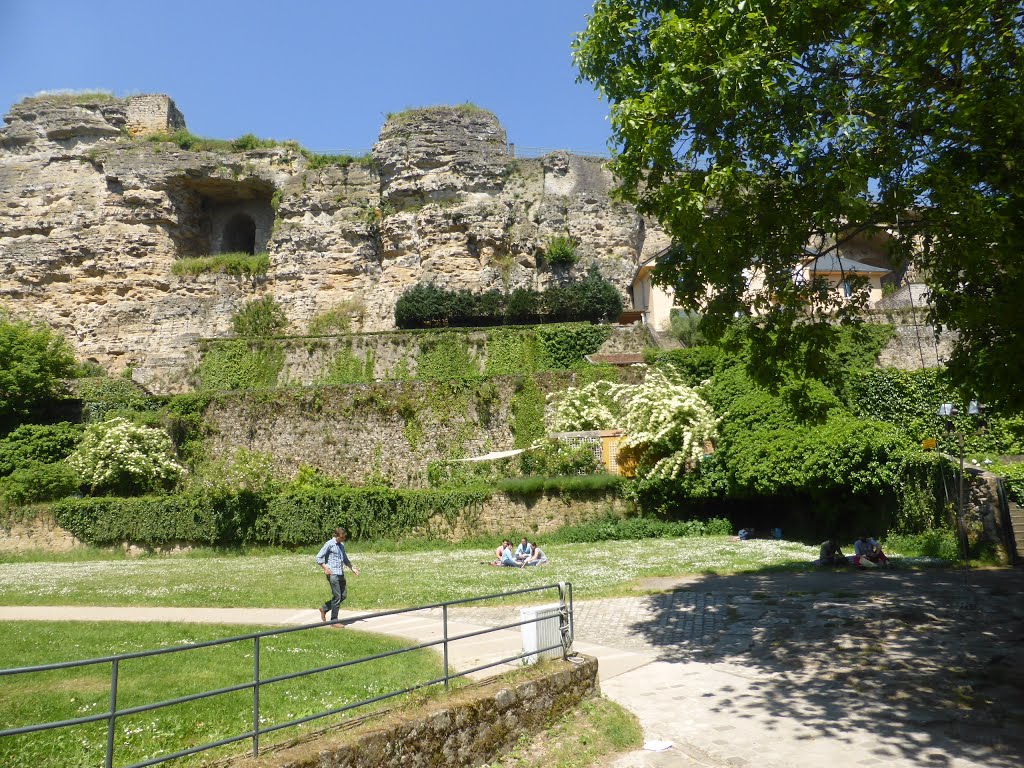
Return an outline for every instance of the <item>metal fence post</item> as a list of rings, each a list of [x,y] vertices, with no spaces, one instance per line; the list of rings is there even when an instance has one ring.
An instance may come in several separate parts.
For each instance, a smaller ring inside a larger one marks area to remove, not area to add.
[[[258,758],[259,740],[259,703],[260,681],[260,639],[257,635],[254,639],[254,672],[253,703],[253,756]]]
[[[449,665],[448,658],[449,654],[447,616],[448,618],[448,606],[443,604],[442,609],[443,631],[443,654],[444,676],[444,685],[447,691],[449,687]]]
[[[113,762],[113,756],[117,703],[118,670],[119,668],[118,659],[112,660],[111,679],[110,704],[108,723],[107,744],[105,763],[106,768],[112,768]]]

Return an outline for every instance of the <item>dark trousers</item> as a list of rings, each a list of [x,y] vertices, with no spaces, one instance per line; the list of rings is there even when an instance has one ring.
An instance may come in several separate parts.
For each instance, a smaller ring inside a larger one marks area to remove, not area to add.
[[[325,612],[330,610],[330,617],[332,621],[337,619],[341,603],[347,598],[347,585],[344,575],[333,573],[326,577],[331,589],[332,596],[329,602],[325,602],[322,607]]]

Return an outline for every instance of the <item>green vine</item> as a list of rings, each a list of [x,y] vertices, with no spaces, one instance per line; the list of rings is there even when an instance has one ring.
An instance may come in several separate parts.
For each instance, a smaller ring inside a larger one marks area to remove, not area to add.
[[[274,341],[253,341],[242,339],[236,339],[211,344],[204,353],[197,372],[202,390],[238,390],[274,387],[284,366],[284,351],[280,344]]]
[[[544,418],[545,406],[545,397],[533,379],[520,379],[510,406],[512,417],[510,426],[514,439],[514,448],[527,448],[545,436]]]

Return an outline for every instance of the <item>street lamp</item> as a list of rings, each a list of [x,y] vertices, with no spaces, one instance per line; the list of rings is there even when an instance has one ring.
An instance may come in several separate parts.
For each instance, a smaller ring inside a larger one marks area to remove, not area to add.
[[[966,567],[969,555],[969,546],[964,518],[965,495],[964,490],[964,439],[963,430],[957,426],[955,421],[960,412],[955,403],[942,403],[938,410],[938,415],[943,418],[947,434],[953,433],[956,438],[959,462],[958,494],[956,519],[958,540],[962,543],[964,565]],[[986,406],[975,400],[970,400],[967,407],[967,415],[973,419],[981,417]]]

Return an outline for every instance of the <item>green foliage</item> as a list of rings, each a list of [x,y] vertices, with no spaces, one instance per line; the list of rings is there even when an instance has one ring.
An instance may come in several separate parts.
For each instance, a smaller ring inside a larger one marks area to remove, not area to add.
[[[287,492],[271,499],[265,514],[257,520],[255,538],[260,543],[294,546],[311,545],[321,542],[325,532],[338,525],[343,525],[354,539],[394,538],[410,534],[414,531],[442,531],[453,528],[461,518],[473,517],[482,502],[489,496],[489,492],[479,488],[420,491],[397,490],[383,487],[369,487]]]
[[[934,369],[907,371],[895,369],[878,369],[855,372],[845,382],[844,397],[855,414],[888,422],[897,426],[912,440],[917,442],[929,438],[938,438],[941,449],[953,454],[957,452],[955,438],[947,432],[945,419],[937,414],[941,403],[951,402],[958,405],[959,414],[953,421],[953,428],[964,435],[965,450],[969,452],[988,452],[1007,455],[1024,454],[1024,416],[994,409],[987,412],[983,420],[971,418],[950,382]]]
[[[489,333],[487,344],[487,359],[484,372],[485,376],[504,375],[520,375],[538,372],[551,367],[546,345],[537,333],[531,330],[517,329],[495,329]]]
[[[217,497],[248,493],[261,496],[277,491],[279,484],[274,477],[273,456],[239,447],[233,454],[216,457],[199,467],[189,483],[189,489],[193,492],[198,491]]]
[[[275,385],[284,365],[284,350],[278,343],[269,341],[250,341],[242,339],[211,343],[204,352],[198,371],[201,389],[217,391],[224,390],[240,390],[271,387]]]
[[[920,533],[890,533],[884,539],[884,549],[891,553],[896,553],[905,557],[927,557],[956,562],[961,559],[961,555],[955,531],[949,528],[927,530]]]
[[[103,421],[111,415],[148,411],[152,404],[140,387],[130,380],[123,378],[114,379],[100,377],[89,379],[79,379],[75,386],[76,392],[83,405],[83,417],[86,422]]]
[[[39,103],[60,104],[108,104],[121,100],[109,91],[58,91],[56,92],[42,92],[22,100],[23,104]]]
[[[510,495],[534,495],[542,493],[556,493],[570,496],[574,494],[601,493],[618,488],[624,482],[620,476],[603,474],[552,476],[543,477],[537,476],[527,476],[502,479],[494,483],[495,489]]]
[[[560,369],[574,368],[584,361],[585,356],[596,353],[612,333],[612,327],[605,325],[561,324],[537,326],[537,335],[540,340],[551,368]]]
[[[416,360],[416,378],[443,381],[459,380],[477,378],[480,374],[478,361],[472,357],[466,344],[462,338],[453,334],[439,333],[424,338],[420,345],[420,350]]]
[[[20,466],[8,475],[0,480],[0,499],[5,505],[18,506],[62,498],[77,493],[79,482],[77,474],[65,462],[45,463],[31,461]]]
[[[543,438],[545,434],[544,416],[545,410],[545,398],[534,380],[530,378],[522,378],[517,381],[515,393],[510,404],[511,421],[510,427],[514,440],[514,448],[528,448]]]
[[[1004,479],[1004,486],[1010,499],[1014,501],[1019,505],[1024,506],[1024,462],[1019,463],[1007,464],[997,464],[990,467],[989,470],[998,475]]]
[[[365,305],[361,302],[353,300],[345,300],[324,311],[318,313],[310,320],[307,332],[310,336],[347,333],[350,329],[353,316],[362,316],[365,312]]]
[[[540,444],[515,456],[485,461],[456,461],[450,460],[429,462],[427,469],[427,478],[431,487],[482,485],[504,488],[500,483],[506,479],[533,476],[543,479],[560,478],[590,474],[600,469],[592,451],[588,446],[574,446],[558,440],[546,440]]]
[[[55,425],[45,425],[23,424],[11,432],[0,441],[0,478],[8,475],[17,469],[31,463],[52,464],[65,458],[73,452],[81,437],[82,429],[79,425],[63,422]]]
[[[464,290],[453,292],[428,284],[418,284],[409,288],[399,297],[395,307],[395,320],[397,327],[405,329],[445,326],[476,326],[544,321],[580,321],[601,322],[615,319],[621,314],[623,305],[621,296],[615,286],[601,276],[595,266],[582,281],[552,287],[543,293],[521,288],[507,295],[495,290],[479,294]]]
[[[62,390],[62,379],[71,377],[75,369],[75,360],[70,346],[65,339],[47,327],[13,320],[0,309],[0,428],[30,414],[34,409],[55,396]]]
[[[1018,410],[1024,406],[1024,343],[1020,296],[1024,294],[1024,217],[1019,216],[1024,184],[1024,127],[1018,118],[1024,93],[1024,71],[1019,64],[1024,25],[1024,0],[1000,0],[851,3],[840,0],[721,3],[600,0],[574,45],[580,77],[593,83],[611,106],[612,143],[619,149],[611,165],[624,196],[663,225],[675,246],[657,265],[656,280],[675,289],[675,301],[690,310],[703,310],[714,327],[740,312],[756,312],[758,362],[789,367],[822,379],[815,357],[793,354],[801,343],[821,352],[836,340],[826,329],[833,317],[850,318],[868,298],[860,293],[851,303],[823,279],[792,281],[793,268],[805,245],[829,249],[837,236],[867,232],[891,240],[894,261],[912,264],[929,285],[932,320],[957,334],[948,368],[955,383],[984,402]],[[744,271],[765,277],[759,289],[743,277]]]
[[[727,359],[726,353],[719,346],[697,346],[683,349],[664,351],[654,351],[647,357],[649,363],[669,366],[682,381],[692,387],[698,386],[722,369]]]
[[[321,378],[319,383],[330,385],[342,385],[374,381],[374,356],[372,350],[367,350],[361,360],[352,351],[350,346],[339,350],[333,358],[327,371]]]
[[[673,313],[670,321],[669,335],[676,339],[686,347],[696,347],[706,344],[707,340],[701,330],[702,316],[696,312],[681,311]]]
[[[705,520],[668,521],[652,517],[635,517],[621,518],[609,517],[604,519],[562,527],[548,537],[553,543],[587,543],[618,540],[635,540],[653,538],[667,538],[701,536],[720,536],[732,534],[732,526],[729,521],[721,518],[713,518]]]
[[[347,168],[351,165],[370,166],[374,163],[372,155],[355,156],[344,154],[324,154],[312,152],[303,148],[299,148],[301,153],[307,162],[306,169],[313,170],[329,167]]]
[[[172,274],[180,276],[188,275],[192,276],[210,273],[222,273],[237,276],[251,277],[265,275],[269,268],[269,257],[267,253],[251,254],[244,252],[232,252],[203,257],[177,259],[172,266]]]
[[[236,153],[259,149],[272,148],[284,145],[286,143],[270,139],[261,139],[250,133],[245,134],[233,140],[214,139],[197,136],[184,129],[169,134],[165,133],[147,135],[146,140],[151,143],[173,143],[183,150],[198,152],[203,151]]]
[[[83,485],[93,493],[108,491],[121,495],[129,495],[168,487],[176,481],[182,469],[174,459],[172,442],[164,431],[136,425],[123,418],[116,418],[93,424],[87,427],[76,450],[67,460],[68,464],[80,477]]]
[[[574,266],[579,259],[576,252],[577,244],[571,237],[558,235],[550,238],[544,252],[544,258],[550,266],[565,269]]]
[[[267,338],[275,335],[289,324],[284,311],[271,295],[246,303],[232,318],[232,327],[236,335],[245,339]]]

